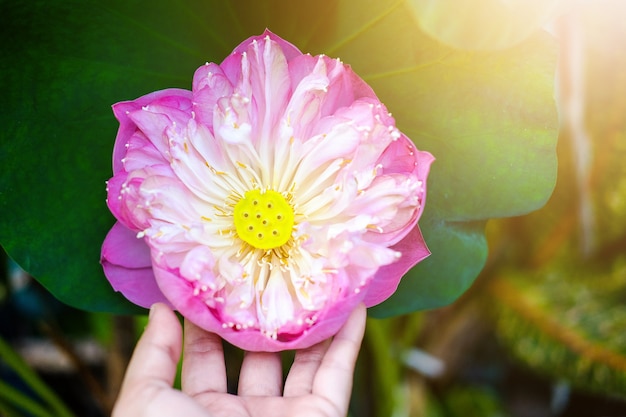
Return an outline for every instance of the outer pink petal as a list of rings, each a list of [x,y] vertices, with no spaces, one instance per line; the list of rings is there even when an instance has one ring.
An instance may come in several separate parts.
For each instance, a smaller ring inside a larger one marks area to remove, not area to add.
[[[292,86],[292,90],[295,90],[299,83],[306,77],[315,73],[315,69],[319,64],[320,59],[325,64],[328,81],[328,86],[324,95],[320,113],[322,117],[334,114],[337,109],[350,106],[355,100],[363,98],[369,98],[378,100],[373,90],[357,75],[352,70],[349,66],[345,66],[339,61],[326,56],[321,56],[301,55],[294,58],[289,61],[289,70]]]
[[[266,39],[271,37],[267,31],[266,36],[259,39],[253,39],[251,43],[246,50],[247,55],[242,63],[248,65],[247,69],[249,73],[244,81],[240,83],[245,95],[246,84],[249,83],[251,98],[253,104],[250,108],[250,117],[254,134],[252,141],[258,143],[262,156],[264,148],[270,147],[263,143],[275,139],[273,130],[279,119],[283,115],[289,99],[291,86],[288,69],[288,58],[284,53],[284,49],[281,45]],[[301,53],[296,50],[297,54]]]
[[[266,29],[262,35],[254,36],[250,37],[242,42],[234,49],[233,54],[237,53],[238,54],[242,53],[248,49],[251,44],[255,41],[259,42],[263,42],[267,37],[278,44],[281,49],[287,60],[290,60],[298,56],[303,55],[299,49],[289,42],[276,35],[267,29]]]
[[[220,68],[233,86],[237,85],[241,85],[242,69],[241,61],[243,52],[247,52],[254,42],[265,42],[266,37],[277,43],[285,58],[288,61],[302,55],[301,51],[290,43],[269,31],[265,30],[262,35],[256,36],[252,36],[240,43],[226,59],[220,64]],[[194,85],[194,93],[196,90],[196,85],[200,86],[200,83]]]
[[[170,162],[164,156],[141,131],[135,131],[137,132],[130,137],[124,157],[124,169],[126,172],[130,172],[138,170],[142,170],[149,166],[162,165],[169,165]]]
[[[151,260],[149,247],[143,240],[136,237],[137,233],[129,229],[119,222],[116,222],[105,238],[102,248],[102,257],[108,261],[122,267],[134,269],[151,267]]]
[[[402,253],[402,257],[396,262],[392,264],[384,266],[379,269],[370,283],[365,296],[364,301],[367,307],[370,307],[380,303],[390,297],[396,290],[403,275],[416,264],[430,255],[430,251],[428,249],[418,226],[415,226],[411,232],[403,239],[391,248]]]
[[[323,109],[323,114],[332,114],[336,110],[342,107],[350,106],[354,101],[364,98],[369,98],[378,100],[372,88],[367,84],[357,75],[352,71],[351,67],[345,65],[339,61],[325,56],[324,58],[329,66],[329,72],[330,84],[328,90],[328,95],[326,98]]]
[[[105,275],[115,290],[121,293],[133,303],[146,308],[157,302],[162,302],[170,304],[158,287],[153,275],[149,248],[143,240],[137,239],[136,233],[124,227],[121,223],[117,222],[109,232],[102,246],[101,259]]]
[[[227,341],[247,351],[261,351],[272,352],[305,348],[327,339],[336,334],[345,322],[351,312],[363,298],[363,293],[353,293],[340,300],[336,300],[330,308],[319,313],[318,321],[303,333],[290,340],[274,340],[256,330],[236,330],[229,328],[224,328],[222,323],[199,298],[193,296],[193,289],[190,283],[171,272],[155,265],[154,270],[156,279],[159,285],[171,300],[175,308],[184,316],[200,327],[218,334]]]
[[[151,104],[138,111],[129,112],[128,117],[147,138],[162,155],[167,155],[169,148],[168,138],[166,135],[168,129],[173,128],[178,125],[180,127],[186,126],[188,122],[192,117],[191,109],[190,107],[184,110],[155,104]]]
[[[163,105],[180,109],[191,109],[191,92],[186,90],[178,89],[165,89],[148,94],[131,101],[119,102],[113,106],[113,113],[120,123],[113,151],[113,172],[116,173],[124,168],[121,161],[126,151],[125,145],[137,129],[135,123],[131,121],[128,115],[130,112],[138,110],[147,105],[153,103],[157,103]]]
[[[415,168],[415,172],[418,178],[426,184],[431,165],[435,160],[433,155],[426,151],[421,151],[416,149],[416,156],[418,163]],[[424,199],[421,206],[420,215],[423,210],[425,205],[425,194]]]
[[[107,181],[107,204],[110,210],[117,220],[133,231],[137,232],[150,226],[146,217],[146,210],[141,210],[136,207],[136,202],[139,197],[138,190],[143,180],[141,177],[136,177],[128,181],[128,174],[124,171],[120,171],[112,178]],[[126,185],[126,194],[125,198],[121,198],[121,190]]]
[[[121,170],[106,182],[107,199],[106,202],[109,209],[118,221],[120,221],[127,225],[133,224],[132,219],[127,218],[125,213],[124,213],[122,200],[119,198],[122,187],[128,176],[127,172]]]
[[[383,174],[386,175],[397,173],[405,175],[412,172],[423,184],[424,190],[420,197],[421,204],[418,209],[414,214],[412,220],[406,224],[405,228],[387,233],[375,235],[375,241],[385,240],[389,242],[399,241],[403,238],[403,234],[407,233],[417,227],[417,223],[424,209],[426,203],[427,189],[427,179],[430,168],[435,159],[429,152],[417,150],[412,141],[403,134],[397,141],[391,143],[380,158],[379,162],[383,167]]]
[[[213,116],[214,108],[218,100],[222,97],[229,96],[233,91],[233,86],[225,74],[221,67],[213,63],[207,63],[196,70],[193,79],[193,103],[196,120],[211,129],[213,125]],[[241,60],[241,57],[231,59]]]

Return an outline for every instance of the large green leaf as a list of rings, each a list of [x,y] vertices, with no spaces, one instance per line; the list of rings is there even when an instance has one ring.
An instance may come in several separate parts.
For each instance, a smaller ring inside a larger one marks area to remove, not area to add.
[[[268,28],[298,46],[302,51],[339,57],[370,83],[396,117],[398,124],[419,146],[437,156],[430,179],[427,209],[421,223],[433,255],[408,274],[393,298],[372,311],[381,316],[444,305],[454,300],[468,287],[482,267],[487,250],[481,226],[487,218],[520,214],[541,206],[554,186],[557,117],[552,100],[555,48],[548,36],[537,33],[513,49],[478,53],[452,49],[420,32],[410,2],[385,0],[351,0],[314,2],[274,1],[208,1],[190,0],[174,3],[161,0],[150,2],[116,1],[105,2],[2,2],[0,8],[3,18],[0,63],[3,98],[0,189],[0,241],[10,255],[61,300],[78,308],[126,312],[134,309],[110,288],[98,264],[100,245],[113,220],[104,203],[104,181],[110,177],[110,156],[117,126],[109,105],[167,87],[189,88],[193,71],[207,60],[219,62],[241,41]]]

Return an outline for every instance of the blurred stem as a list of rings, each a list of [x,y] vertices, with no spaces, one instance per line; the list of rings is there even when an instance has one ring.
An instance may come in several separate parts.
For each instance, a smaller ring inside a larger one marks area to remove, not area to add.
[[[45,414],[58,417],[75,417],[72,413],[59,398],[22,359],[17,353],[13,351],[6,341],[0,337],[0,356],[8,366],[16,372],[16,373],[35,393],[39,397],[49,405],[54,412],[53,414]],[[0,393],[6,394],[6,390],[0,389]],[[12,400],[11,396],[6,400]]]
[[[7,417],[23,417],[23,415],[21,414],[13,408],[0,396],[0,416]]]
[[[138,318],[130,316],[114,316],[111,324],[113,331],[110,347],[110,352],[107,359],[107,395],[112,404],[118,394],[127,367],[134,349],[137,338],[137,327],[136,323]]]
[[[0,398],[11,403],[33,417],[54,417],[56,416],[43,407],[35,400],[2,381],[0,381]]]
[[[415,312],[406,316],[405,320],[397,321],[400,327],[395,334],[400,335],[400,342],[398,347],[401,351],[409,347],[413,346],[416,340],[421,333],[424,320],[424,316],[423,312]]]
[[[109,415],[112,409],[112,405],[103,388],[84,361],[82,360],[71,345],[65,338],[60,330],[53,325],[43,321],[39,324],[42,330],[51,340],[68,358],[92,394],[100,409],[105,415]]]
[[[399,384],[399,364],[392,355],[391,336],[388,331],[389,327],[384,325],[384,320],[378,319],[368,319],[366,335],[366,341],[371,351],[376,374],[375,383],[377,387],[373,391],[378,393],[375,404],[377,411],[372,415],[379,416],[392,416],[395,406],[396,388]]]
[[[576,10],[572,13],[569,13],[567,19],[562,19],[560,27],[562,47],[560,51],[561,55],[558,72],[559,84],[558,92],[560,96],[561,112],[564,126],[568,130],[571,141],[576,174],[578,197],[582,255],[590,256],[595,248],[594,233],[596,220],[594,210],[590,179],[593,160],[593,149],[586,121],[585,113],[587,104],[585,80],[586,58],[584,54],[587,49],[584,44],[584,35],[582,29],[585,25],[581,23],[582,17],[581,10]]]

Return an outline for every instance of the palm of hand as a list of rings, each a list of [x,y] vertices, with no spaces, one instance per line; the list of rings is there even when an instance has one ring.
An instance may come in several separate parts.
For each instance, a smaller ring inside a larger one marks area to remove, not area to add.
[[[327,341],[297,352],[283,389],[282,384],[282,368],[279,354],[255,352],[246,353],[242,366],[239,380],[238,395],[228,394],[225,365],[221,340],[217,335],[207,332],[188,322],[185,323],[184,354],[182,374],[182,392],[171,388],[181,350],[181,328],[175,316],[166,306],[157,305],[151,313],[150,323],[138,344],[128,369],[119,398],[112,417],[137,416],[154,417],[180,415],[187,417],[278,417],[282,416],[315,417],[341,417],[347,414],[355,362],[363,335],[365,324],[365,309],[362,305],[354,312],[344,327],[332,341]]]

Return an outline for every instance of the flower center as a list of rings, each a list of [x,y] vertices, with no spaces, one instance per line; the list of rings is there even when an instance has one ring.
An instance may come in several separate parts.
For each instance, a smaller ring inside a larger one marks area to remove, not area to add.
[[[291,237],[294,223],[294,210],[283,195],[273,190],[264,190],[254,189],[246,192],[244,196],[235,205],[233,214],[235,227],[239,237],[252,246],[259,249],[273,249],[279,247],[288,242]]]

